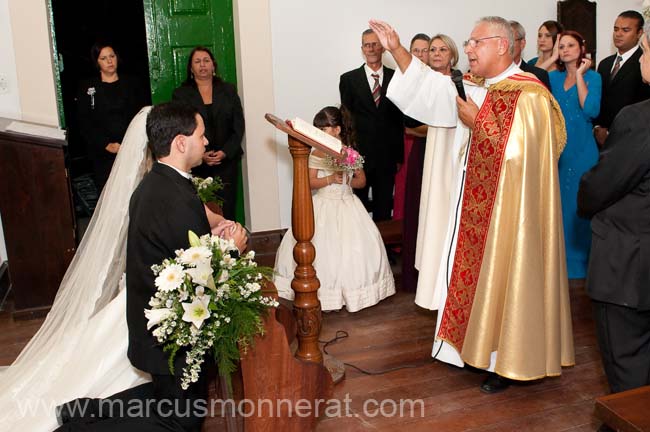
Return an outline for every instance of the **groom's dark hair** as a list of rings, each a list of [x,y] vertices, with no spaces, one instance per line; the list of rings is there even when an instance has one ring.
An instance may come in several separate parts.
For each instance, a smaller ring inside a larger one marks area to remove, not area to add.
[[[178,135],[189,136],[193,134],[197,126],[196,116],[199,111],[189,106],[172,102],[154,105],[147,118],[146,125],[146,131],[150,149],[156,159],[170,155],[171,145],[174,138]]]

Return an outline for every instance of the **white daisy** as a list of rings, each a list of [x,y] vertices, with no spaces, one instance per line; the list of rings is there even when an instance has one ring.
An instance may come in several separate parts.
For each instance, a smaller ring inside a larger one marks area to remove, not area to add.
[[[182,266],[178,264],[172,264],[167,267],[160,272],[158,276],[155,280],[155,286],[161,291],[166,292],[170,292],[180,287],[184,280],[185,272]]]
[[[179,261],[184,264],[194,267],[207,263],[209,266],[210,259],[212,255],[211,251],[207,247],[201,246],[196,246],[183,251],[179,257]]]

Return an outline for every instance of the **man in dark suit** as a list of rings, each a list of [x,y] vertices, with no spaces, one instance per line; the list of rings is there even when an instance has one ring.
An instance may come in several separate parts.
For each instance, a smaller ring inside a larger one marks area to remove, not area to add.
[[[526,45],[526,35],[524,27],[518,21],[511,20],[509,22],[513,30],[514,36],[514,50],[513,61],[522,71],[531,73],[537,77],[546,87],[550,91],[551,89],[548,72],[545,70],[529,64],[522,59],[522,53]]]
[[[638,45],[639,39],[643,33],[644,19],[642,15],[635,11],[630,10],[620,14],[615,21],[613,32],[613,38],[614,44],[617,49],[617,53],[602,60],[597,68],[601,76],[603,88],[602,92],[600,113],[594,122],[594,137],[601,148],[606,140],[610,125],[620,110],[624,107],[650,98],[650,88],[642,82],[639,64],[639,59],[642,53]]]
[[[190,170],[200,164],[208,141],[205,137],[205,128],[202,118],[194,108],[173,103],[154,106],[148,116],[146,126],[150,149],[157,160],[133,193],[130,201],[126,259],[127,303],[126,311],[129,334],[128,357],[134,367],[151,374],[152,382],[125,391],[104,400],[90,400],[80,418],[70,418],[70,412],[60,413],[63,431],[110,431],[114,430],[135,431],[166,431],[170,430],[199,431],[206,413],[207,385],[205,374],[185,391],[181,389],[182,368],[186,365],[183,351],[176,354],[173,376],[170,371],[167,355],[148,329],[144,312],[149,306],[149,301],[156,291],[155,277],[150,267],[176,255],[175,251],[189,246],[188,231],[192,230],[199,236],[211,233],[233,239],[240,250],[245,247],[246,237],[244,229],[239,225],[221,218],[211,227],[203,205],[190,179]],[[101,410],[115,401],[131,406],[135,400],[145,400],[155,408],[145,410],[105,412]]]
[[[369,29],[362,33],[362,50],[367,62],[359,68],[341,75],[339,87],[341,102],[352,114],[358,147],[365,160],[366,186],[362,189],[356,189],[355,193],[372,213],[375,221],[387,220],[392,217],[394,177],[397,170],[397,165],[403,161],[403,132],[402,113],[386,96],[386,90],[395,70],[382,66],[382,55],[384,50],[374,32]],[[372,189],[372,204],[369,200],[369,189]]]
[[[597,333],[603,363],[612,393],[618,392],[650,384],[650,267],[647,260],[650,255],[650,99],[623,108],[614,120],[597,164],[582,177],[578,197],[578,211],[580,215],[592,218],[592,243],[587,282],[587,291],[592,300]],[[650,45],[647,36],[642,36],[641,72],[645,82],[650,81]]]

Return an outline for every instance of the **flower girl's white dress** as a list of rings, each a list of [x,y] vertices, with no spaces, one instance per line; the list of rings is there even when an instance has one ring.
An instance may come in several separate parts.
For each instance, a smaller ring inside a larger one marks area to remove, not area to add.
[[[318,294],[322,310],[337,310],[345,306],[348,311],[353,312],[373,305],[395,293],[394,279],[387,257],[384,245],[377,228],[361,202],[353,193],[348,180],[348,184],[332,184],[317,190],[313,196],[315,230],[312,242],[316,251],[314,265],[320,284]],[[295,296],[290,285],[296,265],[293,258],[293,248],[296,243],[290,228],[282,240],[276,256],[274,281],[280,297],[291,300]],[[318,178],[334,174],[325,159],[311,155],[309,159],[309,167],[318,169]]]

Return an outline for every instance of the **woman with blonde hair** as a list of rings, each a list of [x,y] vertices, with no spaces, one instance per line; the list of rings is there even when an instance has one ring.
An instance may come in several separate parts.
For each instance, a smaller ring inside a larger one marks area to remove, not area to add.
[[[451,70],[456,67],[459,59],[459,54],[455,43],[450,37],[444,34],[436,34],[431,38],[431,42],[429,48],[429,65],[432,69],[447,75],[451,75]]]

